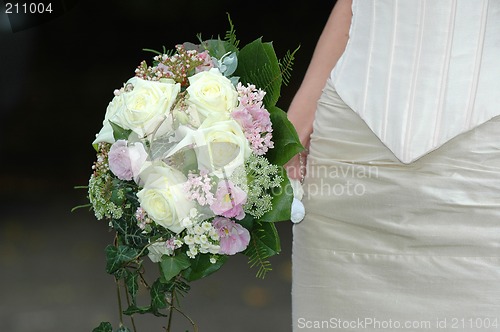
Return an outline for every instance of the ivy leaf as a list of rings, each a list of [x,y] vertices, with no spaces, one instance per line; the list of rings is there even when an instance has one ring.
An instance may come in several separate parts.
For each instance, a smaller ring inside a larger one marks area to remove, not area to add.
[[[130,332],[130,328],[129,330],[126,326],[122,325],[115,331],[118,332]]]
[[[112,220],[112,224],[113,228],[120,234],[122,239],[126,245],[131,245],[137,247],[144,247],[148,242],[148,238],[143,234],[141,229],[137,225],[135,220],[128,216],[124,216],[117,220]]]
[[[123,311],[124,314],[130,316],[136,314],[145,314],[151,312],[151,307],[147,306],[141,306],[139,307],[134,305],[130,305],[125,311]]]
[[[188,281],[192,281],[203,278],[219,270],[226,261],[229,256],[217,256],[217,259],[215,263],[211,263],[210,259],[212,255],[208,254],[198,254],[195,258],[191,260],[191,266],[183,272],[183,277]]]
[[[158,278],[153,284],[151,287],[150,291],[151,303],[151,308],[152,312],[157,314],[158,310],[166,308],[168,305],[165,293],[168,289],[167,290],[167,285],[161,282],[160,278]]]
[[[99,326],[93,329],[92,332],[113,332],[112,325],[108,322],[101,322]]]
[[[128,272],[126,276],[125,277],[125,282],[127,290],[131,297],[132,304],[135,305],[136,303],[136,297],[138,290],[139,286],[138,285],[138,275],[139,277],[137,270],[134,270],[134,272]]]
[[[132,248],[125,245],[120,245],[116,247],[112,245],[108,245],[105,250],[106,252],[106,273],[112,274],[117,271],[122,267],[123,267],[130,262],[136,259],[139,254],[138,250]]]
[[[174,256],[166,256],[165,254],[159,264],[160,265],[161,279],[162,282],[167,282],[171,279],[176,276],[182,271],[189,267],[191,264],[189,257],[184,253],[181,253]]]

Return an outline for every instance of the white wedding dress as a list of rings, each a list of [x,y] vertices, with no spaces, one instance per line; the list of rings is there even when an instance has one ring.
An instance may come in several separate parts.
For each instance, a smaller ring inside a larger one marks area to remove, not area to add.
[[[500,331],[500,0],[354,0],[350,38],[345,52],[334,69],[318,104],[308,160],[307,176],[304,183],[306,218],[294,227],[293,256],[293,330],[392,331]]]

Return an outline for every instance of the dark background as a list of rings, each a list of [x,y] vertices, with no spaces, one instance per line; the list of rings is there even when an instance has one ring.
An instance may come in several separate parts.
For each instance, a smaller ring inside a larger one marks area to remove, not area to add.
[[[4,3],[0,1],[0,282],[0,331],[12,332],[61,331],[90,331],[102,320],[110,320],[116,325],[116,303],[113,279],[104,272],[104,248],[112,238],[104,222],[98,222],[87,210],[70,211],[73,206],[86,203],[86,192],[72,187],[87,184],[95,156],[91,143],[96,133],[100,130],[106,107],[113,96],[113,91],[134,74],[135,67],[143,60],[151,61],[152,53],[142,52],[142,48],[171,49],[175,44],[187,41],[197,42],[196,33],[206,37],[224,35],[229,26],[226,13],[230,14],[242,45],[262,36],[265,41],[273,41],[279,58],[299,45],[291,84],[283,89],[279,106],[286,111],[306,69],[316,42],[335,1],[235,1],[223,0],[201,1],[140,0],[132,1],[53,1],[54,13],[47,15],[34,14],[6,16]],[[200,326],[200,331],[291,331],[290,301],[291,279],[290,265],[291,245],[291,223],[279,223],[278,228],[282,237],[283,253],[273,260],[274,271],[264,280],[254,278],[255,270],[249,270],[244,257],[235,257],[219,273],[193,284],[193,290],[182,302],[187,312]],[[139,331],[160,331],[162,325],[153,325],[154,317],[144,320],[146,328]]]

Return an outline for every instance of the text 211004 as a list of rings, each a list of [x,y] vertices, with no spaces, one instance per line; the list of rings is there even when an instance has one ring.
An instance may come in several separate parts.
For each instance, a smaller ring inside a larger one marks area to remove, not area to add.
[[[31,2],[23,3],[14,3],[7,2],[5,5],[5,14],[35,14],[52,13],[53,11],[52,7],[52,3],[29,3]]]

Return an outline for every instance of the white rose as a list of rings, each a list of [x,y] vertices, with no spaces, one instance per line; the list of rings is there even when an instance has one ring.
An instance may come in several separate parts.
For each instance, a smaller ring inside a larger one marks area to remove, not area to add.
[[[133,131],[138,135],[142,137],[152,134],[157,128],[162,127],[163,131],[168,131],[170,126],[165,124],[171,121],[169,112],[180,90],[180,84],[176,83],[172,80],[154,81],[148,81],[137,77],[133,77],[126,82],[125,89],[115,96],[108,106],[102,128],[94,143],[103,142],[114,143],[113,132],[109,121],[113,122],[125,129],[129,129]]]
[[[193,132],[193,140],[195,144],[199,169],[205,169],[214,174],[220,178],[231,175],[236,168],[243,165],[245,161],[251,154],[251,148],[239,124],[234,119],[211,123],[205,122],[197,131]]]
[[[113,130],[109,122],[109,119],[114,117],[120,110],[124,108],[123,98],[119,95],[116,95],[108,105],[103,122],[103,126],[93,143],[94,144],[101,142],[106,142],[111,144],[115,142],[113,134]]]
[[[190,77],[189,78],[190,85],[187,89],[188,96],[187,101],[187,105],[194,105],[198,113],[205,119],[215,113],[216,114],[221,115],[225,118],[229,118],[229,115],[232,110],[237,107],[238,101],[238,94],[234,86],[229,79],[222,75],[217,68],[213,68],[208,71],[204,71]]]
[[[186,198],[183,188],[183,184],[187,179],[181,172],[163,163],[154,164],[141,172],[140,177],[144,184],[143,189],[137,193],[138,199],[141,206],[148,214],[151,219],[159,225],[176,233],[181,232],[185,227],[181,224],[181,220],[188,216],[190,209],[194,207],[194,203]]]

